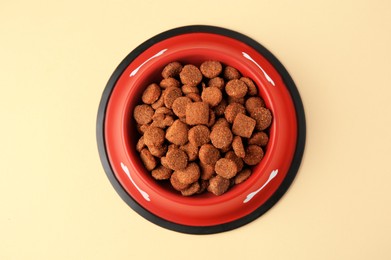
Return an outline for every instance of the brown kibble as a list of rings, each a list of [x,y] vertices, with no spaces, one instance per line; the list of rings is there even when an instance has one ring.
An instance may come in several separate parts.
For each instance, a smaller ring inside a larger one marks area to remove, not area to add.
[[[187,104],[193,103],[192,102],[192,100],[188,97],[182,96],[184,97],[179,97],[173,102],[172,106],[172,110],[176,116],[181,117],[185,117],[186,113],[186,108]]]
[[[208,128],[204,125],[196,125],[189,130],[188,134],[188,138],[189,142],[198,147],[209,142],[210,140],[210,132]]]
[[[243,158],[245,157],[245,151],[244,146],[242,140],[240,136],[235,136],[232,142],[232,146],[233,150],[238,157]]]
[[[245,103],[245,99],[244,97],[240,98],[234,98],[230,96],[228,96],[227,101],[228,99],[228,104],[234,103],[238,103],[242,105],[246,104]]]
[[[219,118],[212,127],[212,130],[217,127],[221,126],[222,127],[230,128],[230,124],[228,122],[225,118]]]
[[[164,103],[166,107],[171,109],[174,102],[178,97],[182,96],[182,92],[180,88],[170,87],[171,88],[167,88],[164,92]]]
[[[256,124],[255,128],[260,131],[264,130],[271,125],[272,119],[272,115],[270,110],[266,108],[262,107],[258,107],[251,113],[251,117],[256,120]]]
[[[153,156],[160,158],[164,155],[166,154],[167,150],[167,145],[155,146],[151,145],[153,146],[148,146],[148,149]]]
[[[223,90],[225,85],[225,84],[224,80],[220,77],[216,77],[211,79],[208,81],[208,87],[216,87],[221,90]]]
[[[161,108],[157,108],[155,112],[155,115],[158,114],[170,115],[174,115],[171,109],[170,109],[166,107],[159,107]]]
[[[153,83],[147,86],[142,95],[142,101],[146,104],[152,104],[158,100],[161,94],[161,88],[155,83]]]
[[[211,127],[215,124],[216,120],[215,114],[213,110],[211,109],[209,109],[209,121],[207,125],[209,127]]]
[[[146,124],[145,125],[137,124],[137,130],[140,134],[144,134],[147,129],[148,129],[150,125]]]
[[[264,101],[259,97],[251,97],[247,99],[245,103],[246,110],[247,110],[249,114],[253,113],[256,109],[260,107],[264,107],[265,105]]]
[[[187,144],[180,146],[180,149],[186,152],[189,161],[193,161],[197,159],[198,157],[198,148],[197,146],[192,144],[193,143],[188,142]]]
[[[225,154],[225,158],[229,159],[233,161],[234,161],[237,166],[237,170],[240,171],[241,171],[244,165],[244,164],[243,160],[234,153],[234,151],[229,151]]]
[[[163,78],[167,78],[174,77],[178,76],[180,72],[182,69],[182,65],[180,63],[175,61],[176,62],[172,62],[166,65],[163,70],[162,73]]]
[[[226,80],[239,79],[241,76],[238,70],[237,69],[230,66],[226,66],[224,70],[224,71],[223,75]]]
[[[173,149],[168,149],[168,151],[166,155],[166,163],[168,167],[169,168],[176,171],[178,170],[182,170],[186,168],[188,162],[188,158],[185,152],[182,150],[178,148],[171,148]]]
[[[222,158],[218,160],[215,165],[215,172],[219,175],[227,179],[229,179],[233,177],[237,174],[237,166],[234,161],[230,160],[226,158]]]
[[[200,102],[202,101],[201,96],[197,93],[189,93],[185,95],[190,98],[193,102]]]
[[[164,156],[160,158],[160,161],[161,165],[162,165],[167,168],[169,168],[168,164],[167,163],[167,158]]]
[[[181,88],[182,91],[184,95],[189,95],[187,94],[194,93],[199,94],[200,91],[199,91],[198,87],[189,85],[183,85]]]
[[[225,110],[227,106],[228,105],[226,100],[224,98],[215,108],[214,106],[214,111],[216,115],[216,116],[220,116],[224,115]]]
[[[202,193],[206,190],[209,185],[209,181],[207,180],[201,180],[203,179],[199,180],[200,189],[197,192],[197,194],[201,194]]]
[[[146,104],[141,104],[143,105],[137,105],[134,109],[133,116],[137,123],[143,125],[150,123],[152,121],[152,117],[154,113],[154,111],[151,106],[150,106]]]
[[[179,120],[175,120],[173,124],[167,129],[165,136],[166,139],[172,143],[178,145],[183,145],[188,142],[188,126],[184,123]]]
[[[233,136],[231,130],[227,127],[221,126],[213,127],[213,128],[211,132],[210,137],[212,143],[216,148],[223,149],[230,145],[233,139]]]
[[[176,171],[177,173],[177,177],[179,181],[180,182],[184,184],[190,184],[195,182],[199,179],[200,175],[200,170],[198,164],[194,163],[189,163],[188,165],[185,169]]]
[[[165,133],[161,128],[150,126],[144,133],[144,141],[147,146],[160,146],[164,143]]]
[[[239,184],[243,182],[248,179],[251,175],[251,169],[245,168],[247,169],[244,169],[238,173],[235,177],[234,182],[235,184]]]
[[[256,123],[256,122],[254,119],[243,114],[238,114],[235,118],[235,119],[233,123],[232,130],[235,135],[238,135],[242,137],[249,138],[250,138],[255,127]]]
[[[229,180],[224,178],[219,175],[217,175],[209,180],[209,185],[207,189],[210,192],[218,196],[219,196],[225,193],[228,189],[230,185],[230,181]]]
[[[251,96],[253,96],[257,95],[258,91],[258,90],[255,84],[250,78],[246,77],[241,77],[240,80],[244,82],[247,86],[248,87],[248,91],[247,94]]]
[[[171,126],[173,124],[174,120],[172,116],[170,116],[162,114],[156,114],[156,116],[151,124],[151,126],[157,127],[165,129],[167,127]]]
[[[232,97],[237,99],[242,98],[247,94],[247,85],[242,81],[238,79],[232,79],[226,84],[225,89],[226,92],[228,96]]]
[[[233,123],[237,115],[241,113],[241,114],[245,114],[245,110],[244,106],[238,103],[230,103],[226,108],[226,109],[224,113],[225,117],[229,123]]]
[[[201,95],[202,100],[207,103],[212,107],[216,106],[221,102],[222,98],[222,91],[215,87],[208,87],[204,89]]]
[[[140,157],[144,165],[148,171],[152,171],[156,166],[157,164],[156,160],[147,148],[143,148],[140,153]]]
[[[200,178],[203,180],[208,180],[213,177],[214,173],[215,175],[214,165],[206,164],[200,162],[201,174]]]
[[[159,85],[160,85],[161,88],[166,89],[172,87],[174,87],[179,88],[180,86],[180,82],[174,78],[165,78],[161,80]]]
[[[178,179],[178,173],[176,170],[175,172],[171,174],[170,181],[171,184],[173,188],[179,191],[183,190],[189,187],[189,184],[185,184],[180,182]]]
[[[199,150],[199,158],[201,162],[205,164],[214,165],[220,157],[220,153],[218,149],[212,145],[210,144],[205,144],[201,146]]]
[[[269,140],[269,138],[267,134],[265,132],[261,131],[262,132],[258,132],[254,133],[248,141],[249,146],[251,144],[252,144],[264,147],[265,146],[266,146]]]
[[[222,64],[218,61],[206,61],[202,63],[200,67],[201,72],[205,77],[209,78],[213,78],[218,76],[222,71]]]
[[[260,146],[254,145],[249,145],[246,150],[246,155],[243,160],[246,164],[251,166],[259,163],[263,157],[264,154],[262,149]]]
[[[159,98],[156,102],[151,105],[151,107],[155,110],[157,110],[159,108],[164,107],[164,96],[163,92],[162,92]]]
[[[186,107],[186,120],[187,124],[192,125],[204,124],[207,125],[209,121],[209,107],[207,103],[203,102],[195,102],[188,104]]]
[[[172,173],[172,170],[163,166],[164,165],[160,165],[160,166],[153,170],[152,169],[151,176],[157,180],[166,180],[170,178]]]
[[[191,64],[189,64],[184,66],[179,74],[181,82],[185,85],[196,86],[200,83],[202,79],[202,75],[200,70],[195,66]]]
[[[198,193],[201,187],[199,183],[197,182],[195,182],[188,187],[188,188],[181,190],[181,194],[184,196],[190,196],[195,194]]]
[[[138,141],[136,145],[136,149],[139,153],[145,146],[144,139],[144,136],[141,136],[141,137]]]

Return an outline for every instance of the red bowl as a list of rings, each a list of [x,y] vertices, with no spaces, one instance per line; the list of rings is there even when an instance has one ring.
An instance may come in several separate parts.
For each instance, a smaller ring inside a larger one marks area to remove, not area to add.
[[[146,41],[130,53],[115,70],[104,91],[99,108],[97,124],[97,138],[100,157],[106,173],[115,189],[127,204],[142,216],[154,223],[166,228],[185,233],[205,234],[226,231],[239,227],[257,218],[269,209],[280,199],[292,182],[300,165],[305,143],[305,120],[303,106],[294,82],[279,61],[267,50],[257,42],[239,33],[218,27],[206,26],[186,26],[164,32]],[[269,135],[269,140],[263,160],[254,168],[251,177],[242,184],[236,185],[220,197],[209,193],[191,197],[183,197],[167,185],[163,185],[154,180],[144,167],[135,148],[139,136],[132,114],[134,107],[141,102],[141,94],[148,84],[160,81],[162,68],[171,61],[179,61],[183,64],[189,63],[197,65],[206,60],[216,60],[236,68],[244,75],[254,80],[262,97],[274,116]]]

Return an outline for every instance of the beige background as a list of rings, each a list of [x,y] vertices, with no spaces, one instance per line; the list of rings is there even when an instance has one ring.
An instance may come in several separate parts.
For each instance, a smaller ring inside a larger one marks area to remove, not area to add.
[[[391,2],[386,0],[370,1],[164,1],[158,3],[148,0],[128,1],[13,1],[1,0],[0,5],[0,162],[0,259],[262,259],[391,259],[391,172],[390,168],[391,124]],[[301,94],[306,111],[308,135],[303,163],[293,184],[281,201],[265,215],[244,227],[221,234],[201,236],[181,234],[161,228],[145,220],[130,209],[115,192],[105,175],[98,156],[95,135],[96,114],[101,94],[113,70],[128,53],[146,39],[171,28],[192,24],[206,24],[226,27],[248,35],[263,44],[277,56],[291,74]]]

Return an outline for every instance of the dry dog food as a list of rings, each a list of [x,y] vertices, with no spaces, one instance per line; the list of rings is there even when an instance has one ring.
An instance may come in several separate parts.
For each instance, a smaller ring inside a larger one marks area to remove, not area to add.
[[[208,60],[201,63],[199,67],[192,64],[183,64],[177,61],[167,64],[162,71],[162,78],[160,82],[147,85],[141,97],[142,104],[136,106],[133,112],[133,116],[137,124],[137,129],[141,136],[136,145],[136,149],[140,154],[140,159],[153,178],[162,182],[169,182],[174,189],[184,196],[190,196],[208,191],[218,196],[224,194],[231,186],[240,184],[251,176],[253,166],[258,164],[262,159],[269,140],[268,132],[273,119],[271,111],[265,106],[265,102],[258,94],[258,89],[251,79],[242,75],[235,67],[225,66],[219,61]]]

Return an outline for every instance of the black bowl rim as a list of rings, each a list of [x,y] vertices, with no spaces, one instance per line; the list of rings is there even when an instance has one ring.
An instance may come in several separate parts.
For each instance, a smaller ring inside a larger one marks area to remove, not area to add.
[[[247,36],[232,30],[220,27],[205,25],[190,25],[176,28],[160,33],[144,42],[127,55],[114,71],[105,88],[102,95],[98,110],[96,128],[96,133],[99,156],[104,169],[107,176],[112,185],[122,199],[137,213],[149,221],[157,225],[167,229],[183,233],[192,234],[211,234],[223,232],[235,229],[247,224],[253,221],[265,213],[277,203],[289,188],[293,181],[299,169],[303,156],[306,138],[306,125],[304,109],[300,95],[293,80],[287,71],[278,59],[262,45]],[[217,34],[229,37],[240,41],[252,47],[267,59],[274,67],[280,75],[286,86],[290,94],[295,107],[297,122],[297,142],[293,158],[289,169],[285,178],[279,187],[268,200],[254,211],[243,217],[227,223],[209,226],[196,226],[184,225],[172,222],[162,218],[150,212],[135,201],[126,191],[122,186],[116,177],[109,161],[105,145],[104,128],[105,117],[107,105],[113,89],[123,72],[134,59],[144,51],[156,43],[171,37],[191,33],[201,33]]]

